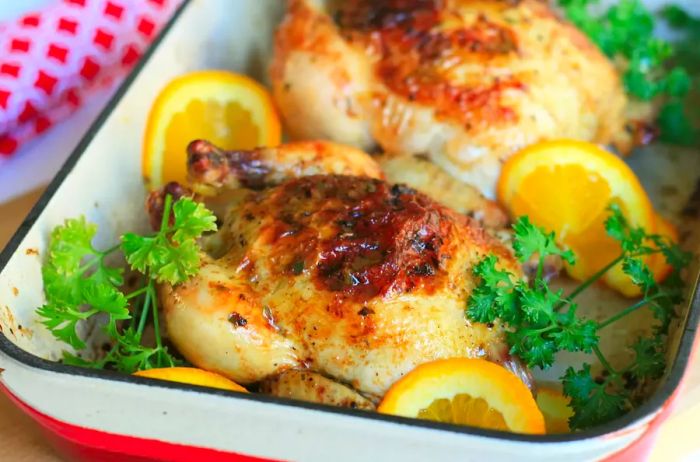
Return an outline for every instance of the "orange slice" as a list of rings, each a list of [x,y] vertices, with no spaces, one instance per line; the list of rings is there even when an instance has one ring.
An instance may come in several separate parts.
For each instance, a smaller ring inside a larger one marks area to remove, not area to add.
[[[520,433],[541,434],[545,432],[544,419],[529,389],[513,374],[501,366],[481,359],[454,358],[427,363],[419,366],[402,378],[391,387],[378,407],[378,412],[383,413],[476,427]]]
[[[544,417],[546,429],[548,434],[566,433],[570,432],[568,421],[573,414],[573,411],[569,405],[570,399],[562,394],[560,391],[545,387],[538,388],[536,402]]]
[[[577,263],[573,266],[567,265],[568,274],[578,280],[585,280],[604,267],[618,256],[621,250],[619,244],[606,234],[604,223],[609,214],[606,209],[612,203],[616,203],[632,226],[639,226],[652,233],[655,229],[655,213],[647,195],[633,171],[618,157],[593,144],[579,141],[561,140],[537,143],[518,152],[505,163],[497,185],[498,198],[514,217],[528,215],[531,221],[545,228],[556,232],[559,243],[571,249],[577,255]],[[639,296],[639,290],[622,271],[620,263],[605,274],[603,279],[608,285],[627,296]]]
[[[240,385],[221,375],[197,368],[181,367],[173,367],[171,368],[159,368],[140,371],[133,374],[137,376],[174,382],[190,384],[247,393],[246,389]]]
[[[150,188],[155,189],[170,181],[186,182],[186,147],[193,139],[205,139],[225,149],[249,149],[259,146],[274,146],[280,143],[281,134],[280,123],[271,96],[263,86],[246,76],[225,71],[209,70],[189,73],[171,81],[158,95],[149,113],[143,145],[142,160],[143,174]]]

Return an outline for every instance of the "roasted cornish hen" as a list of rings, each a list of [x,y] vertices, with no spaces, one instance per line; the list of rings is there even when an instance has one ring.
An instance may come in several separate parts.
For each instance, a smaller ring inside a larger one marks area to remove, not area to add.
[[[190,362],[205,369],[220,372],[245,385],[268,379],[268,388],[283,389],[286,396],[309,395],[305,390],[290,391],[295,383],[308,387],[295,376],[269,386],[269,380],[292,369],[316,372],[374,399],[380,397],[393,382],[418,365],[438,358],[481,357],[503,364],[525,377],[525,372],[509,354],[501,326],[468,322],[464,314],[468,295],[476,283],[470,268],[486,254],[496,254],[502,267],[517,275],[521,272],[509,249],[489,236],[474,219],[454,211],[410,188],[385,182],[375,160],[358,150],[325,142],[301,142],[250,151],[223,151],[201,140],[189,146],[189,174],[197,199],[218,202],[223,223],[218,233],[206,239],[199,274],[187,282],[175,286],[161,285],[160,292],[164,315],[171,341]],[[190,194],[184,188],[171,185],[149,197],[148,208],[155,222],[159,222],[163,193]],[[334,395],[334,402],[346,400],[348,389]],[[361,397],[353,400],[355,406],[366,407]]]
[[[548,138],[570,138],[614,145],[620,152],[628,152],[640,139],[649,110],[638,105],[632,111],[613,64],[580,32],[560,18],[544,0],[351,0],[340,2],[328,0],[290,0],[287,14],[277,31],[271,74],[275,98],[293,138],[325,138],[369,150],[378,148],[394,155],[424,155],[454,177],[477,188],[490,198],[503,161],[521,147]]]

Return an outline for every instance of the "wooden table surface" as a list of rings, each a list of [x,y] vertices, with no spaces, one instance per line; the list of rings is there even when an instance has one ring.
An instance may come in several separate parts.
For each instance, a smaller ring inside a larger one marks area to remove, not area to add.
[[[700,360],[696,359],[695,364],[691,365],[684,388],[672,414],[662,427],[650,458],[650,462],[700,461],[700,438],[697,431],[700,426]],[[0,394],[0,461],[27,462],[53,462],[62,460],[45,442],[40,432],[33,421],[19,411],[4,395]],[[0,249],[5,244],[39,196],[42,191],[38,190],[0,206]]]

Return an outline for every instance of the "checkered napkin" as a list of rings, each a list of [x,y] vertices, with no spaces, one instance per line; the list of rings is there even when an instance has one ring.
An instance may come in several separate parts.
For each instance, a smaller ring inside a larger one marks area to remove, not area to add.
[[[0,23],[0,165],[24,143],[39,135],[74,112],[93,92],[106,91],[117,83],[135,63],[182,0],[58,0],[44,10],[28,14],[12,22]]]

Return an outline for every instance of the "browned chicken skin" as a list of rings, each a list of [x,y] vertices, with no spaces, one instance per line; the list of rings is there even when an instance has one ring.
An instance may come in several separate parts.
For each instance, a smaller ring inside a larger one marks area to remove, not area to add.
[[[637,130],[644,130],[645,111],[629,116],[630,108],[615,68],[583,34],[557,16],[543,0],[290,0],[287,14],[277,30],[274,56],[270,72],[275,97],[292,137],[329,139],[370,150],[377,146],[389,154],[424,155],[455,178],[476,187],[488,197],[492,197],[502,162],[518,149],[543,139],[572,138],[613,145],[624,154],[638,141]]]
[[[296,368],[320,373],[373,398],[379,398],[393,382],[421,363],[440,358],[459,357],[483,357],[524,372],[508,351],[501,326],[468,322],[464,314],[468,296],[475,282],[470,268],[486,254],[494,253],[502,266],[517,275],[521,272],[510,251],[489,236],[476,222],[407,187],[386,183],[372,158],[360,151],[328,143],[297,143],[247,152],[224,152],[203,141],[190,144],[190,170],[195,190],[229,198],[220,231],[205,242],[199,274],[184,284],[160,287],[164,317],[171,340],[182,354],[195,365],[224,374],[244,384],[265,380]],[[150,197],[151,213],[158,215],[159,192]],[[288,379],[274,386],[291,397]],[[347,389],[337,393],[328,403],[347,395]],[[300,397],[314,393],[298,389]]]

